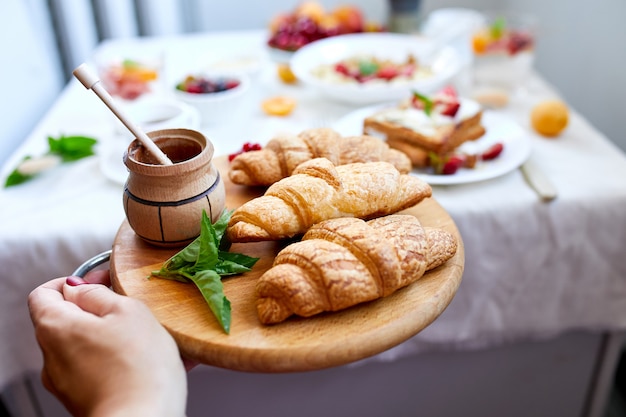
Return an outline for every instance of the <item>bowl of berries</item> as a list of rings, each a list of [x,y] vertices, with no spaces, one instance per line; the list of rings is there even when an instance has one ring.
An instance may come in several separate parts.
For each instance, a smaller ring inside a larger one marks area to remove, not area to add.
[[[197,109],[200,115],[201,125],[213,125],[229,120],[235,114],[237,109],[242,103],[251,83],[249,76],[243,73],[231,74],[211,73],[188,75],[174,86],[174,94],[177,99]]]
[[[316,1],[303,1],[294,10],[274,16],[269,26],[270,35],[267,43],[270,50],[270,56],[278,63],[288,63],[293,53],[304,46],[318,40],[344,34],[367,32],[380,32],[384,30],[383,26],[373,21],[367,20],[359,7],[347,4],[340,4],[332,9],[327,9],[320,3]]]
[[[286,82],[290,83],[297,80],[290,67],[290,61],[296,51],[307,45],[320,40],[351,33],[376,32],[385,32],[385,26],[373,20],[368,20],[362,10],[357,6],[349,4],[339,4],[332,8],[324,7],[319,1],[302,1],[293,10],[275,15],[269,25],[269,36],[267,40],[269,58],[277,64],[279,78]]]
[[[350,104],[370,104],[397,101],[405,97],[408,90],[414,90],[429,93],[439,90],[445,85],[461,70],[462,60],[457,50],[449,46],[440,47],[433,41],[427,38],[415,35],[388,33],[360,33],[342,35],[317,41],[301,48],[295,53],[290,62],[291,69],[299,80],[331,99]]]

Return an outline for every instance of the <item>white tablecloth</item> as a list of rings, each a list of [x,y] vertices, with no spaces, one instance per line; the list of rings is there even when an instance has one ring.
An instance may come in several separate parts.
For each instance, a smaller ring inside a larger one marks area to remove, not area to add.
[[[528,130],[533,149],[531,157],[540,165],[559,191],[559,197],[548,204],[540,201],[517,170],[497,178],[473,184],[434,187],[434,196],[455,220],[463,238],[466,254],[465,272],[460,289],[448,309],[428,328],[408,341],[369,360],[388,360],[429,350],[478,348],[526,339],[549,337],[574,329],[595,331],[626,330],[626,157],[572,108],[568,129],[558,139],[545,139]],[[52,278],[69,274],[86,259],[111,248],[116,231],[123,220],[122,185],[109,180],[100,170],[101,155],[58,167],[28,183],[0,191],[0,322],[0,387],[27,370],[40,370],[41,362],[25,302],[30,289]],[[184,67],[193,51],[260,54],[265,63],[249,95],[249,105],[241,109],[237,121],[220,127],[201,127],[214,143],[217,155],[230,153],[248,141],[264,143],[279,131],[297,132],[338,118],[354,110],[354,107],[328,102],[306,87],[280,84],[273,65],[264,54],[264,33],[253,31],[161,39],[172,74]],[[47,149],[47,136],[82,134],[97,137],[102,144],[112,140],[114,129],[110,113],[93,93],[72,80],[51,110],[1,170],[3,179],[25,155],[39,155]],[[530,105],[557,94],[535,74],[529,84],[525,97],[503,112],[527,129]],[[299,100],[297,110],[287,118],[267,117],[258,108],[261,98],[280,93],[287,94]]]

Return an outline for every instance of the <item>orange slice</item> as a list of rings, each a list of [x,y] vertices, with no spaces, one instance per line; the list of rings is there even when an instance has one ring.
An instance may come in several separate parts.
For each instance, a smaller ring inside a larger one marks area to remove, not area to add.
[[[263,111],[269,115],[278,116],[286,116],[292,112],[296,105],[296,101],[292,98],[284,96],[276,96],[264,100],[261,104]]]
[[[277,68],[277,72],[279,77],[284,83],[291,84],[295,83],[297,80],[296,76],[295,76],[291,70],[289,65],[287,64],[279,64]]]
[[[476,54],[482,54],[486,52],[489,41],[488,33],[483,32],[479,32],[473,36],[472,41],[472,48]]]

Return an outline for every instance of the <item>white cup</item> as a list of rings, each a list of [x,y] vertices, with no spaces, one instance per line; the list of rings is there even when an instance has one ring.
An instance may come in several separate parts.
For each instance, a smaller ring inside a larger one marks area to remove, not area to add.
[[[151,100],[144,100],[133,103],[126,106],[126,110],[130,119],[146,132],[171,128],[182,128],[196,130],[199,128],[200,120],[199,112],[193,107],[187,104],[176,100],[155,99]],[[116,133],[128,137],[133,136],[121,122],[117,121],[116,129]]]

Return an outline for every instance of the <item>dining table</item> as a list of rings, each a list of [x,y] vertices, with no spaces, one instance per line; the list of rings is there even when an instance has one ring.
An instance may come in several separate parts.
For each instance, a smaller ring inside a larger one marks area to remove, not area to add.
[[[480,177],[473,181],[432,183],[432,198],[449,214],[460,233],[465,253],[463,278],[451,303],[433,323],[407,340],[387,350],[349,364],[309,372],[252,373],[201,365],[189,373],[189,416],[203,415],[203,409],[224,415],[358,415],[362,416],[447,415],[534,415],[602,416],[626,328],[626,154],[570,104],[568,125],[559,136],[547,138],[536,133],[529,122],[532,108],[542,100],[565,97],[535,70],[506,107],[485,110],[485,118],[507,122],[523,139],[530,149],[522,162],[532,164],[556,191],[556,198],[541,199],[517,163],[497,175]],[[48,137],[83,135],[97,139],[95,155],[51,168],[25,183],[0,189],[0,390],[39,373],[43,362],[29,317],[26,298],[31,290],[52,278],[70,275],[84,261],[111,249],[125,216],[122,200],[125,173],[121,158],[128,139],[107,107],[72,76],[54,104],[0,169],[2,183],[25,157],[41,155],[48,151]],[[232,117],[222,123],[201,124],[197,127],[214,145],[216,158],[239,151],[245,142],[265,144],[275,136],[318,127],[334,127],[343,134],[360,134],[363,109],[369,106],[331,100],[303,83],[285,83],[277,76],[277,63],[268,52],[266,30],[239,30],[102,41],[88,62],[95,67],[99,51],[160,49],[163,59],[161,78],[165,81],[154,93],[171,101],[175,79],[206,64],[223,59],[246,58],[255,62],[250,89]],[[296,100],[294,112],[285,116],[270,116],[261,109],[263,99],[281,95]],[[121,177],[109,173],[112,163],[122,170]]]

